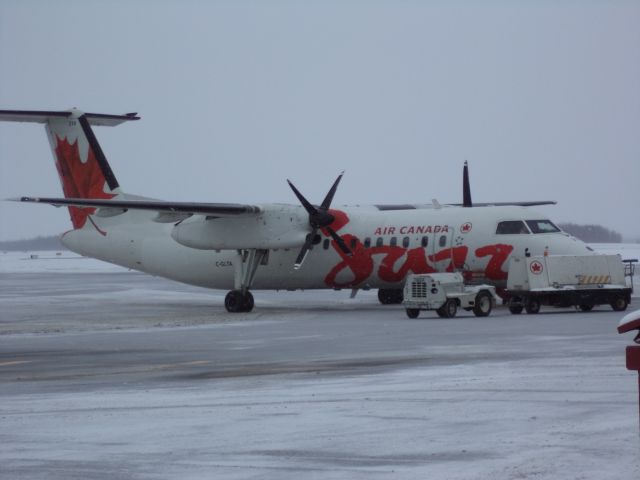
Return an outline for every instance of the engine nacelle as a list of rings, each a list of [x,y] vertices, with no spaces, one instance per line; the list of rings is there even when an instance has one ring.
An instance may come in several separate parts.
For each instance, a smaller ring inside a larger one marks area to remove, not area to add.
[[[171,233],[172,238],[180,244],[192,248],[204,250],[300,248],[304,243],[306,236],[310,231],[308,215],[301,207],[286,205],[263,205],[261,214],[230,217],[212,217],[196,216],[183,221],[174,227]]]

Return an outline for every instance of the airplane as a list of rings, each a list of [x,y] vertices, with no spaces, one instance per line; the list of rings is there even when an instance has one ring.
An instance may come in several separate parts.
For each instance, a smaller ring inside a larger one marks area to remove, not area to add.
[[[594,253],[589,246],[559,229],[553,222],[527,207],[556,203],[548,201],[532,202],[472,203],[467,162],[463,171],[463,203],[442,205],[435,200],[426,204],[344,206],[332,208],[333,199],[343,174],[339,175],[320,204],[313,204],[287,179],[289,186],[301,205],[271,203],[253,204],[169,202],[129,194],[122,190],[93,131],[92,126],[114,126],[141,119],[136,113],[117,115],[89,113],[72,109],[65,111],[36,111],[0,110],[0,121],[44,123],[65,198],[22,197],[13,201],[68,207],[73,228],[62,235],[61,241],[71,251],[135,270],[197,286],[228,290],[224,304],[228,312],[249,312],[255,307],[252,290],[351,289],[353,297],[358,290],[378,289],[378,298],[381,304],[401,303],[406,274],[460,271],[468,283],[490,283],[501,289],[506,286],[508,263],[512,255],[572,254],[577,255]]]

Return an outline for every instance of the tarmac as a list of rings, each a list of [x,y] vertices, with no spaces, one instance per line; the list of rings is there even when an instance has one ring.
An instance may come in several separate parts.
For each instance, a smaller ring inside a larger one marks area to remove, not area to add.
[[[539,315],[512,315],[503,306],[484,319],[462,311],[455,319],[441,319],[430,311],[408,320],[401,306],[379,306],[373,292],[363,292],[352,300],[346,292],[255,292],[255,312],[229,315],[223,308],[224,292],[203,290],[133,272],[119,271],[86,273],[44,272],[2,274],[0,278],[0,478],[301,478],[639,478],[637,381],[634,373],[624,370],[624,347],[632,341],[614,330],[622,315],[604,306],[588,313],[544,308]]]

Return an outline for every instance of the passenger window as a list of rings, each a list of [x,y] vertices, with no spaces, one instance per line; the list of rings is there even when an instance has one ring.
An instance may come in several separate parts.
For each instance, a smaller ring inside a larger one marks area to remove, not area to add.
[[[368,237],[366,237],[364,241],[364,246],[365,248],[369,248],[371,244],[371,239]]]
[[[323,242],[323,247],[326,251],[327,250],[329,249],[330,241],[329,239],[325,239]]]
[[[397,238],[395,236],[390,239],[390,246],[395,247],[397,244]]]
[[[378,237],[376,240],[376,247],[382,247],[383,245],[383,239],[382,237]]]
[[[422,247],[427,247],[428,245],[428,238],[427,236],[423,236],[421,240],[421,243]]]
[[[447,236],[443,235],[439,237],[439,246],[441,247],[445,247],[447,243]]]
[[[410,241],[409,237],[404,237],[402,243],[402,244],[404,248],[408,248],[410,243]]]
[[[560,232],[560,229],[556,226],[549,220],[527,220],[526,222],[529,227],[534,234],[539,233],[551,233]]]
[[[496,234],[530,234],[526,226],[523,221],[504,221],[499,223],[496,230]]]

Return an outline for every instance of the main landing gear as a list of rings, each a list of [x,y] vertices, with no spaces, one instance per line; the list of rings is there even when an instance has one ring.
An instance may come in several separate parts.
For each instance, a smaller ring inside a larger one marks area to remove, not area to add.
[[[401,304],[403,301],[403,289],[378,289],[378,298],[380,303],[384,305],[389,304]]]
[[[242,290],[233,290],[229,291],[225,297],[225,307],[227,311],[235,313],[240,312],[248,312],[252,311],[254,304],[254,300],[253,296],[250,291],[243,292]]]
[[[235,271],[234,279],[235,289],[228,292],[225,298],[225,307],[228,312],[236,313],[241,312],[251,312],[254,306],[254,300],[253,296],[249,290],[252,284],[257,269],[259,265],[266,265],[268,261],[268,250],[258,249],[238,250],[238,259],[234,261]]]

